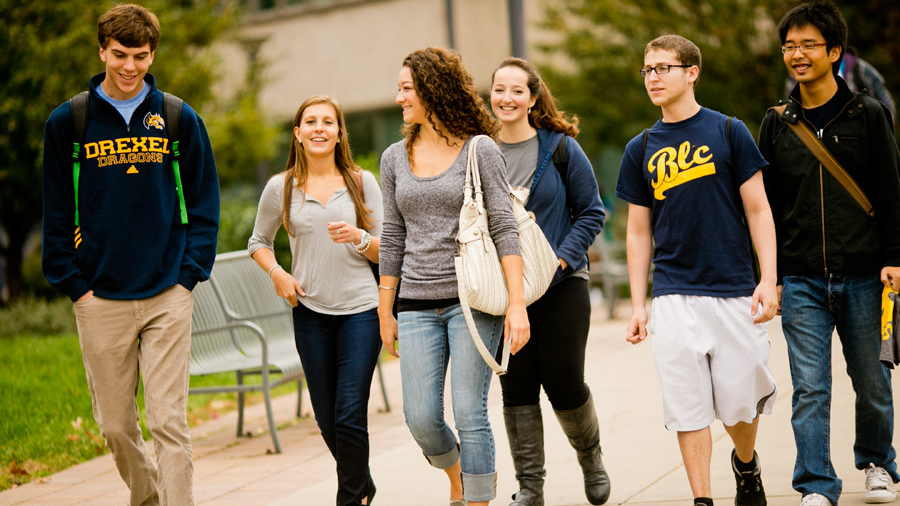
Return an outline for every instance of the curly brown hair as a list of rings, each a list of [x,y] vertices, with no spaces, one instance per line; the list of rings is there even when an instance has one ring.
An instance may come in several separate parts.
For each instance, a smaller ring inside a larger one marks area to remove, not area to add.
[[[450,144],[450,140],[444,132],[463,139],[480,134],[495,136],[499,129],[499,124],[489,112],[475,86],[473,78],[464,65],[459,54],[452,50],[436,47],[430,47],[412,52],[404,59],[402,66],[409,68],[416,93],[426,112],[426,117],[436,132]],[[412,145],[420,134],[421,124],[409,124],[404,128],[407,154],[412,164]]]
[[[559,132],[574,138],[579,134],[578,118],[573,116],[568,120],[565,113],[557,109],[556,102],[549,89],[538,73],[534,65],[525,60],[514,57],[505,58],[497,67],[492,75],[492,85],[497,71],[507,67],[514,67],[523,70],[527,76],[527,86],[532,97],[536,98],[535,105],[529,110],[528,120],[532,127]]]

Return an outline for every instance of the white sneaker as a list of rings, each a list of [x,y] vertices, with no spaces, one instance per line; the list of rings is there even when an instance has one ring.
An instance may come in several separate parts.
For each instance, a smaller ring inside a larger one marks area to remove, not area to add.
[[[817,493],[813,493],[802,497],[800,506],[833,506],[833,504],[828,498],[823,495]]]
[[[872,462],[866,470],[866,488],[865,503],[886,503],[893,502],[896,498],[895,486],[892,478],[886,470],[880,467],[877,467]]]

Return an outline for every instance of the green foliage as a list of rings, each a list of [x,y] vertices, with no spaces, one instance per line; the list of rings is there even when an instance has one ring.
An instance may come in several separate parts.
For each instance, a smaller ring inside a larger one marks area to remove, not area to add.
[[[54,473],[107,452],[100,430],[92,415],[91,401],[77,337],[71,334],[40,338],[26,336],[0,340],[0,387],[5,401],[0,404],[0,490]],[[212,394],[188,396],[188,422],[193,427],[236,408],[236,394]],[[191,378],[191,387],[233,384],[235,379],[231,372]],[[141,418],[140,424],[144,439],[149,438],[142,387],[136,396]],[[294,383],[273,389],[273,396],[297,391]],[[247,404],[259,403],[262,397],[259,392],[247,395]]]
[[[697,3],[687,3],[674,0],[655,0],[638,4],[624,0],[565,0],[557,7],[548,9],[545,26],[562,33],[560,42],[542,47],[551,57],[543,61],[560,62],[542,68],[549,85],[566,110],[578,114],[582,121],[583,133],[579,140],[588,152],[598,152],[601,146],[611,144],[621,147],[660,116],[659,108],[651,104],[639,75],[646,43],[663,34],[676,33],[696,42],[703,54],[703,66],[697,88],[697,96],[701,104],[744,120],[752,132],[756,132],[767,105],[777,102],[784,77],[781,55],[771,15],[783,12],[781,0],[708,0]]]
[[[374,151],[363,154],[354,156],[354,162],[363,169],[372,173],[380,183],[380,167],[379,169],[380,154]]]
[[[536,60],[552,63],[540,67],[549,86],[565,110],[580,116],[583,133],[578,140],[593,157],[605,146],[615,146],[621,150],[628,141],[659,118],[660,110],[651,104],[637,70],[642,66],[645,46],[651,40],[663,34],[679,34],[695,42],[702,49],[703,65],[696,91],[698,101],[703,105],[743,120],[755,137],[766,109],[783,98],[786,69],[783,62],[777,28],[780,18],[799,0],[703,0],[695,3],[678,0],[653,0],[637,3],[626,0],[562,0],[547,9],[543,27],[560,33],[560,39],[540,47],[546,53]],[[861,55],[882,71],[896,98],[900,85],[900,69],[893,63],[900,55],[900,39],[895,36],[900,24],[900,12],[895,3],[885,0],[859,2],[837,1],[850,27],[849,44],[856,45]],[[617,171],[618,167],[602,166],[600,172]]]
[[[60,297],[50,301],[36,298],[22,298],[15,301],[7,307],[0,309],[0,338],[11,338],[27,335],[39,336],[75,333],[76,329],[72,303],[67,297]]]
[[[252,234],[256,216],[260,191],[249,185],[240,185],[223,194],[220,215],[220,229],[218,239],[217,252],[222,253],[239,250],[246,250],[249,238]],[[274,250],[279,264],[289,271],[291,266],[291,255],[288,237],[282,226],[277,232],[274,243]]]
[[[236,183],[254,180],[257,165],[262,161],[271,159],[273,155],[277,130],[263,119],[257,106],[255,93],[243,93],[234,100],[234,106],[226,108],[221,113],[212,117],[207,125],[210,137],[215,140],[214,149],[220,186],[226,188]]]

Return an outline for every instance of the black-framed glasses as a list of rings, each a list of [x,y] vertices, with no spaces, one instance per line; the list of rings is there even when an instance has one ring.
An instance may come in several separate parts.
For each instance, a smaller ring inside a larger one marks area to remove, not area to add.
[[[798,49],[801,53],[801,54],[815,51],[818,46],[827,46],[827,43],[818,43],[810,42],[797,45],[783,45],[781,48],[783,54],[794,54]]]
[[[689,68],[694,65],[677,65],[661,64],[654,67],[645,67],[639,70],[641,77],[645,78],[651,75],[654,70],[658,75],[668,74],[672,68]]]

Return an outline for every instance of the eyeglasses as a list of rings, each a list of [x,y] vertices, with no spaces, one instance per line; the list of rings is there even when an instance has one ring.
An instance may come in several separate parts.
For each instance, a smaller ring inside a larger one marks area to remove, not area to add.
[[[658,75],[668,74],[672,68],[689,68],[694,65],[673,65],[661,64],[654,67],[646,67],[639,70],[641,77],[645,78],[651,75],[654,70]]]
[[[801,53],[801,54],[815,51],[818,46],[827,46],[827,43],[805,43],[798,45],[783,45],[781,48],[783,54],[794,54],[798,49]]]

